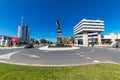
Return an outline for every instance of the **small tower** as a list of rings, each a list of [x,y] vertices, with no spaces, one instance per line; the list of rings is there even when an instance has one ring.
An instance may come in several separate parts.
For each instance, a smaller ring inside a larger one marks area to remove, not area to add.
[[[21,20],[21,26],[24,26],[24,17],[22,15]]]

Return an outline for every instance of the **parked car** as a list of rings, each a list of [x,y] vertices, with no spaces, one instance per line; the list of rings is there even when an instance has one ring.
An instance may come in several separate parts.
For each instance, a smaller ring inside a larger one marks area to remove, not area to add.
[[[113,44],[112,47],[115,48],[120,48],[120,44],[116,43],[117,44]]]
[[[23,48],[33,48],[33,44],[31,43],[29,44],[28,44]]]

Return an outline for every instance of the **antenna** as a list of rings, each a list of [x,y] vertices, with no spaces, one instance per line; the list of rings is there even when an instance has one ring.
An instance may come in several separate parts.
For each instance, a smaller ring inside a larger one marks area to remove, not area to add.
[[[25,25],[24,24],[24,17],[22,15],[21,20],[21,26]]]

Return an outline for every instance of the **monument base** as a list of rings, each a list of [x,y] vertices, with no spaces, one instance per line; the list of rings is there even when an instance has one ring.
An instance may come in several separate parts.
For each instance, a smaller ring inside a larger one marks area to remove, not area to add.
[[[49,46],[51,47],[47,46],[43,46],[45,47],[41,47],[38,49],[43,50],[54,51],[58,51],[69,50],[73,50],[80,49],[80,47],[73,47],[75,46],[67,47],[61,47]]]
[[[65,45],[62,43],[58,43],[54,46],[59,47],[63,47]]]
[[[62,48],[63,47],[64,48],[69,47],[73,47],[70,45],[66,45],[62,43],[58,43],[54,45],[50,45],[47,47],[52,48],[52,47],[55,48]]]

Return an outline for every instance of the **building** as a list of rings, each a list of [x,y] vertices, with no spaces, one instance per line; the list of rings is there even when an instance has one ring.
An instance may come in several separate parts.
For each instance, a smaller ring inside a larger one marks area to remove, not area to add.
[[[23,35],[23,27],[20,25],[18,25],[18,39],[19,37],[21,42],[24,38]]]
[[[101,37],[101,41],[103,45],[106,44],[111,44],[112,45],[116,43],[120,43],[120,34],[117,34],[111,33],[107,35],[102,35]]]
[[[91,43],[95,43],[96,44],[101,45],[101,34],[100,34],[103,30],[104,32],[104,21],[100,20],[92,20],[82,19],[82,21],[81,21],[76,25],[74,27],[74,32],[75,40],[76,44],[80,44],[86,46],[87,46]]]
[[[20,42],[29,42],[30,36],[30,28],[29,27],[24,25],[24,17],[21,17],[21,24],[18,25],[18,38],[20,38]]]
[[[24,26],[23,28],[24,32],[23,31],[24,35],[23,33],[24,37],[24,40],[23,38],[24,42],[29,42],[30,38],[29,39],[30,35],[30,30],[28,26]]]
[[[34,43],[35,39],[34,41],[34,38],[30,38],[30,43]]]
[[[19,42],[19,38],[12,37],[1,35],[0,36],[0,46],[3,47],[9,47],[14,45],[15,42],[17,44],[15,44],[16,46]]]
[[[0,46],[3,46],[1,47],[6,46],[10,46],[12,43],[12,37],[1,35],[0,36]]]

